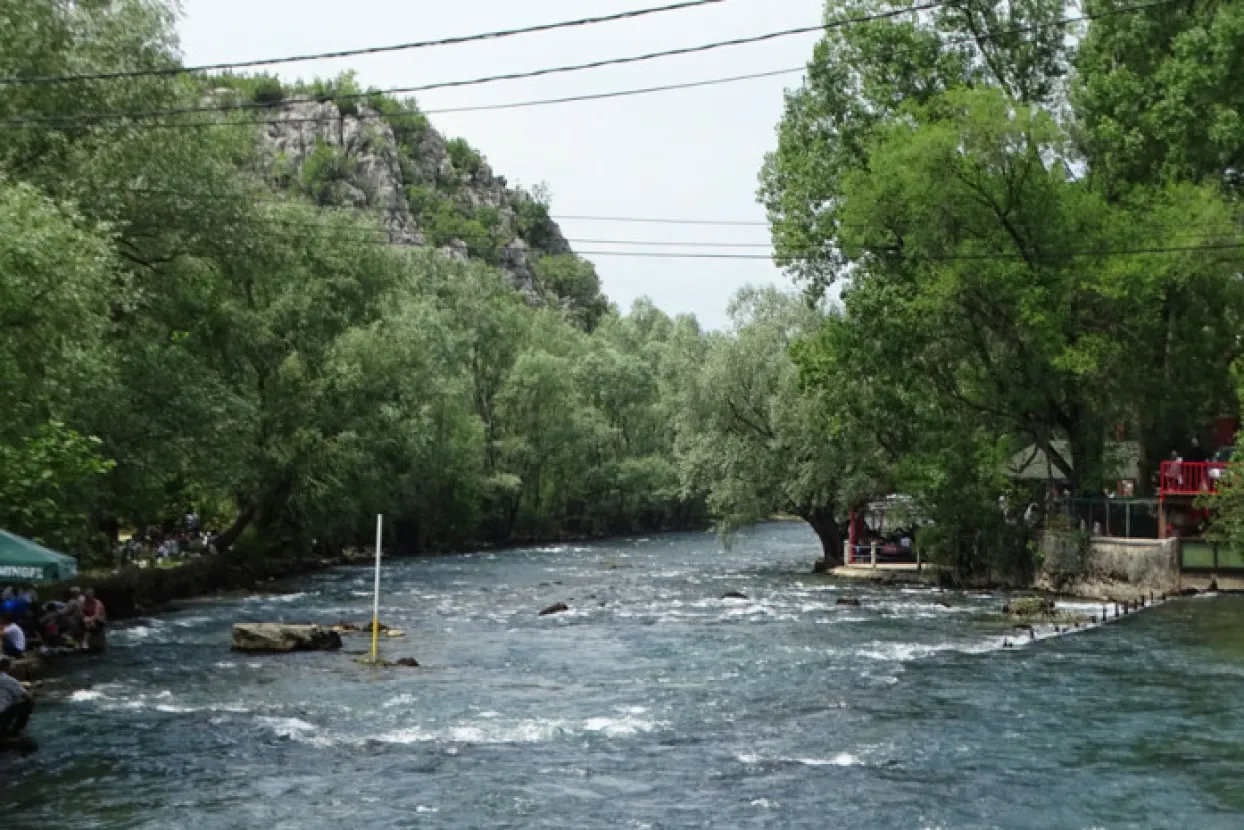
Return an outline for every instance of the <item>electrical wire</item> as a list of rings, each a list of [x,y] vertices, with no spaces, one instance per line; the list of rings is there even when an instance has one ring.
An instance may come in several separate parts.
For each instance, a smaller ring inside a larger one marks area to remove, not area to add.
[[[233,127],[335,122],[347,118],[360,120],[411,117],[437,114],[494,111],[623,97],[723,84],[801,72],[803,67],[783,69],[689,82],[570,96],[437,109],[398,114],[362,113],[273,118],[152,123],[131,125],[154,129]],[[847,24],[869,22],[914,11],[926,10],[949,4],[938,2],[896,10],[879,15],[833,21],[822,26],[794,29],[743,39],[566,67],[557,67],[530,72],[438,83],[412,87],[402,87],[331,96],[332,101],[352,100],[375,95],[396,95],[428,90],[481,84],[637,61],[772,38],[802,32],[837,28]],[[82,121],[91,122],[162,117],[167,115],[257,110],[295,103],[323,103],[319,97],[291,98],[269,106],[253,103],[174,109],[148,112],[10,116],[0,120],[1,126],[69,125]],[[946,39],[946,44],[975,42],[1096,20],[1115,15],[1138,12],[1175,3],[1180,0],[1155,0],[1151,2],[1029,26]]]
[[[222,71],[404,51],[500,39],[515,36],[612,22],[720,3],[725,0],[687,0],[663,6],[631,10],[612,14],[467,35],[381,46],[242,61],[151,69],[82,74],[0,78],[0,86],[46,84],[145,77],[164,77],[201,72]]]
[[[752,44],[849,25],[872,22],[936,8],[944,5],[944,0],[936,1],[809,26],[791,28],[755,35],[621,57],[603,59],[582,63],[555,66],[526,71],[485,76],[469,79],[439,82],[380,90],[379,94],[402,95],[442,89],[466,87],[498,82],[533,78],[650,61],[668,57],[696,54],[719,49]],[[200,106],[147,111],[84,113],[62,116],[19,116],[18,119],[92,121],[144,119],[193,114],[261,110],[270,109],[275,105],[285,106],[303,103],[322,103],[317,96],[303,96],[284,99],[273,104],[253,102],[225,105]],[[328,96],[334,101],[357,101],[378,93],[364,92]]]
[[[1030,259],[1041,261],[1080,258],[1101,258],[1235,250],[1244,249],[1244,242],[1210,241],[1196,244],[1110,249],[1074,249],[1036,252],[1028,255],[1016,252],[935,255],[923,254],[906,257],[911,262],[1016,261]],[[662,259],[695,259],[761,261],[778,259],[777,252],[761,254],[727,252],[633,251],[581,250],[572,252],[579,257],[616,257]],[[426,245],[355,235],[360,233],[373,234],[387,233],[382,229],[363,229],[327,228],[331,233],[312,237],[288,233],[285,238],[294,241],[313,239],[401,247],[430,248]],[[657,245],[666,243],[629,240],[599,240],[593,244],[630,245]],[[863,246],[862,251],[874,254],[903,254],[891,246]],[[810,260],[819,250],[780,258],[790,261]],[[667,243],[690,246],[698,243]]]

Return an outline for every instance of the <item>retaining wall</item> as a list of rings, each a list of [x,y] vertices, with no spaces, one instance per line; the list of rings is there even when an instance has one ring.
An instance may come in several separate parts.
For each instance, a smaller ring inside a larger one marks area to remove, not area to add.
[[[1078,534],[1046,531],[1042,540],[1044,562],[1037,579],[1038,588],[1076,596],[1117,600],[1130,600],[1152,593],[1156,595],[1177,591],[1181,586],[1179,540],[1124,539],[1109,537],[1085,537]]]

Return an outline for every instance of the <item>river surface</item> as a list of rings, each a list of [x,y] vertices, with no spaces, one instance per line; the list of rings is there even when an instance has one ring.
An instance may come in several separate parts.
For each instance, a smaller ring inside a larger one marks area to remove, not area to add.
[[[707,533],[391,562],[385,569],[381,618],[408,634],[382,643],[386,657],[417,656],[422,668],[377,670],[357,666],[349,654],[243,655],[229,651],[229,625],[237,620],[365,621],[370,613],[371,570],[342,568],[285,584],[268,595],[194,602],[175,613],[115,628],[106,657],[85,659],[49,685],[30,729],[43,748],[28,759],[0,759],[0,826],[7,828],[297,828],[961,828],[1239,828],[1244,826],[1244,600],[1226,597],[1178,600],[1091,630],[1002,647],[1011,634],[990,616],[1004,598],[911,588],[857,587],[806,572],[818,553],[814,536],[799,524],[769,524],[744,533],[729,552]],[[542,618],[536,611],[560,600],[571,612]],[[366,637],[347,637],[347,652],[366,649]],[[835,603],[843,594],[861,598],[859,608]],[[731,589],[750,599],[719,599]]]

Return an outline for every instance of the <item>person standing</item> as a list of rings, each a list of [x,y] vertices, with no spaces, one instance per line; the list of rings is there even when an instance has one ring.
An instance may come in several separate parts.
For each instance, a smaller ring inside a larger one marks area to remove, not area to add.
[[[84,632],[84,647],[92,651],[102,651],[106,648],[104,630],[106,620],[106,614],[104,604],[95,597],[94,589],[89,587],[85,590],[82,605],[82,616]]]
[[[20,735],[24,730],[33,711],[34,702],[33,698],[23,685],[11,674],[12,662],[9,657],[0,657],[0,735]]]
[[[1186,460],[1191,463],[1205,463],[1209,461],[1209,457],[1201,445],[1198,438],[1191,438],[1191,448],[1187,456]]]

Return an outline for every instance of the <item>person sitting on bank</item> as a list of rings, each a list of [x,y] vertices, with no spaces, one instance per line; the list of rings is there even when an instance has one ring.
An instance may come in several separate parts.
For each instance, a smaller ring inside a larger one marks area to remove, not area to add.
[[[26,648],[26,640],[25,633],[21,627],[14,619],[12,615],[6,613],[0,619],[3,624],[3,646],[2,651],[5,656],[19,658],[23,656]]]
[[[32,713],[34,704],[33,698],[23,685],[11,674],[13,661],[8,657],[0,657],[0,735],[20,735],[24,730]]]

